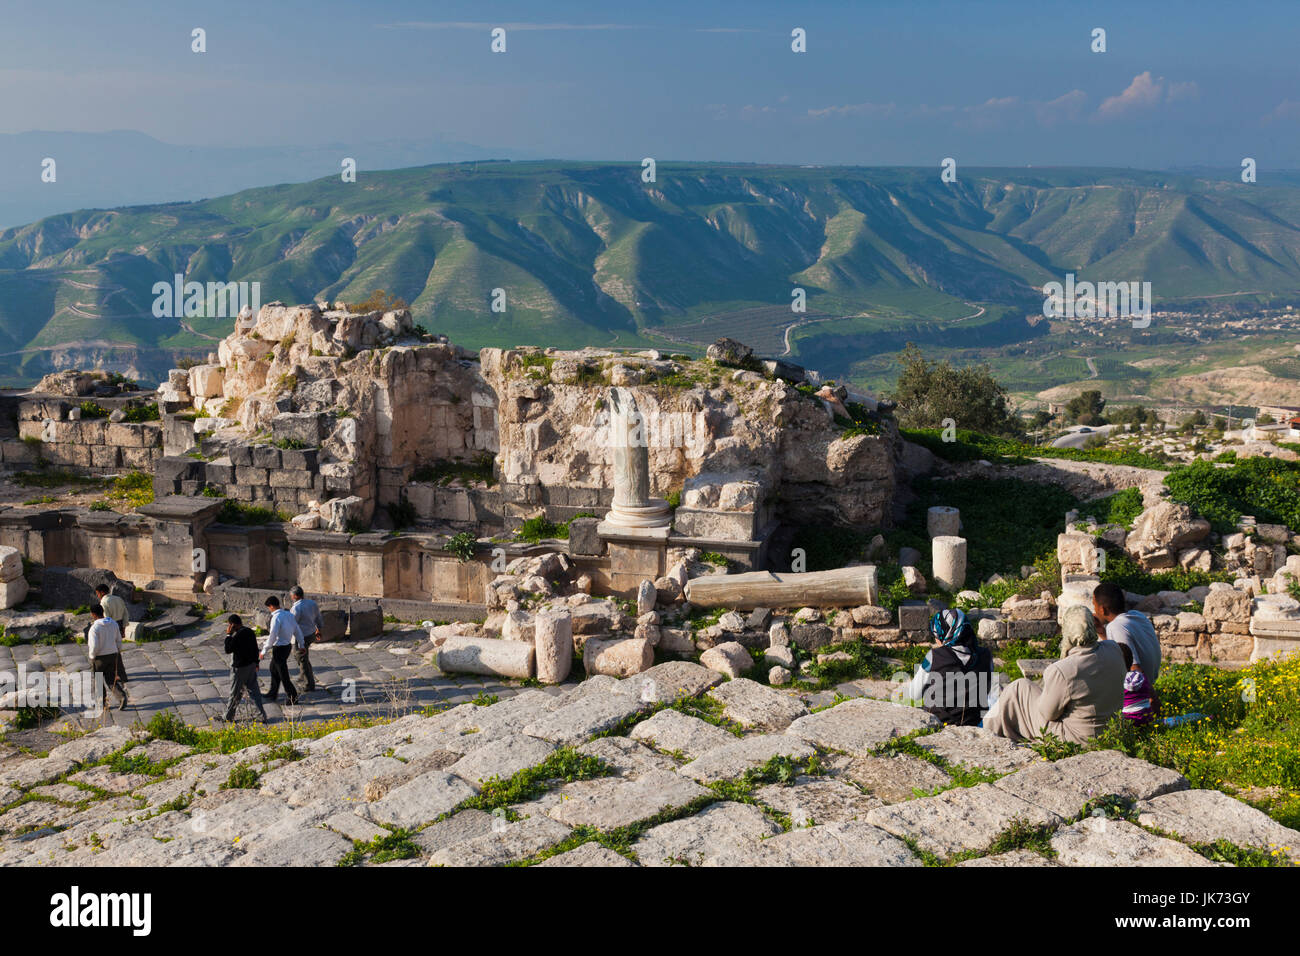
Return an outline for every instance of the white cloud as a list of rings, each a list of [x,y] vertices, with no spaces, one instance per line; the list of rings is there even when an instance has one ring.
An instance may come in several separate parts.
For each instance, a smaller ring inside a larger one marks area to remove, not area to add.
[[[1200,90],[1194,82],[1170,83],[1163,77],[1153,77],[1150,71],[1145,71],[1133,78],[1128,87],[1119,94],[1105,99],[1098,109],[1097,116],[1102,119],[1120,118],[1153,109],[1165,104],[1196,98]]]

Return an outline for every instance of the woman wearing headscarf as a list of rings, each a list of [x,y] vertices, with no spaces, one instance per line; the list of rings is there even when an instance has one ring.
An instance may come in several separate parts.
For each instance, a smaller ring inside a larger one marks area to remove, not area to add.
[[[1071,605],[1061,612],[1061,659],[1047,666],[1040,683],[1024,678],[1013,681],[1002,693],[996,704],[985,717],[984,727],[993,733],[1017,741],[1038,739],[1049,733],[1065,741],[1083,743],[1093,738],[1123,706],[1125,666],[1122,651],[1113,640],[1098,640],[1095,620],[1090,609],[1082,605]]]
[[[935,614],[930,621],[931,636],[939,645],[926,654],[906,692],[910,699],[921,701],[924,709],[946,723],[961,725],[979,725],[987,702],[993,671],[992,654],[979,643],[975,632],[962,610],[946,609]]]

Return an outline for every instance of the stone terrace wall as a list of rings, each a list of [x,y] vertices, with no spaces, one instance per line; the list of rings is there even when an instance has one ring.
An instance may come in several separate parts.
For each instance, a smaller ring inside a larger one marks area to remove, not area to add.
[[[123,471],[150,471],[163,456],[162,425],[158,422],[131,423],[81,418],[80,400],[46,396],[32,395],[18,401],[16,412],[16,436],[0,439],[0,460],[7,465],[29,467],[42,460],[51,465],[75,469],[92,474],[105,474]],[[111,412],[127,400],[97,399],[98,403]],[[150,400],[150,393],[132,393],[131,401]]]

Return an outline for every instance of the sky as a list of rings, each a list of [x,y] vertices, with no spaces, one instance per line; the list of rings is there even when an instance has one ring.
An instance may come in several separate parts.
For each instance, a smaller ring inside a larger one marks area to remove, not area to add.
[[[832,3],[713,2],[547,3],[315,2],[8,0],[0,7],[0,134],[34,131],[97,132],[132,129],[171,145],[257,148],[338,144],[365,169],[367,142],[443,139],[538,158],[928,166],[952,156],[960,166],[1093,165],[1148,168],[1237,167],[1249,155],[1261,170],[1300,167],[1300,9],[1295,1],[1063,3],[984,0]],[[506,52],[490,50],[492,28],[506,29]],[[194,28],[206,30],[206,53],[191,51]],[[791,51],[794,28],[806,30],[806,53]],[[1092,52],[1094,28],[1106,30],[1106,52]]]

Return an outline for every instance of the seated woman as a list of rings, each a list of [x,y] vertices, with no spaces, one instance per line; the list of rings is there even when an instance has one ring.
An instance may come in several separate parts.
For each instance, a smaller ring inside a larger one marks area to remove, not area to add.
[[[1123,653],[1113,640],[1099,640],[1093,613],[1084,605],[1067,607],[1061,614],[1061,659],[1047,666],[1040,683],[1024,678],[1013,681],[1003,692],[984,720],[984,727],[993,733],[1017,741],[1039,739],[1049,732],[1064,741],[1083,743],[1094,737],[1123,706],[1125,667]]]
[[[930,624],[931,636],[941,644],[927,653],[905,693],[908,698],[921,701],[923,709],[949,724],[978,725],[985,710],[993,673],[992,654],[979,643],[974,630],[962,610],[948,609],[934,614]]]

